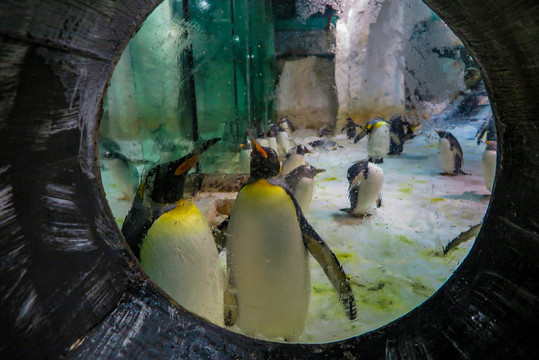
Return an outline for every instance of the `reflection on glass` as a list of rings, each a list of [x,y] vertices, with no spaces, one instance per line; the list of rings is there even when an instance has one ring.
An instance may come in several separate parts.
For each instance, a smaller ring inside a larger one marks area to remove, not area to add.
[[[167,0],[153,12],[125,50],[115,70],[107,93],[99,141],[102,178],[111,209],[133,252],[141,258],[147,274],[184,308],[231,330],[275,341],[324,342],[346,338],[377,328],[410,311],[438,289],[466,256],[479,230],[494,181],[496,158],[496,132],[486,91],[476,65],[453,33],[420,0],[352,1],[303,1]],[[269,306],[287,297],[294,298],[289,306],[276,306],[292,313],[273,318],[301,322],[295,329],[283,323],[270,326]],[[275,156],[275,170],[283,169],[279,176],[256,177],[261,165],[252,166],[251,160],[264,153]],[[302,274],[301,295],[276,291],[294,272]],[[278,240],[286,239],[301,246],[290,251],[278,247]],[[243,283],[265,300],[244,295]],[[275,220],[268,210],[271,201],[282,218]],[[249,214],[247,222],[228,217],[242,212]],[[246,303],[268,303],[265,310],[258,311]],[[306,237],[304,221],[318,234]],[[260,207],[269,218],[259,217],[251,206]],[[244,196],[250,191],[254,202],[248,206]],[[232,259],[235,252],[241,258],[239,267]],[[287,187],[288,193],[281,192],[274,184]],[[272,275],[261,275],[265,265]],[[287,203],[289,192],[297,202]],[[260,247],[248,247],[260,240]]]

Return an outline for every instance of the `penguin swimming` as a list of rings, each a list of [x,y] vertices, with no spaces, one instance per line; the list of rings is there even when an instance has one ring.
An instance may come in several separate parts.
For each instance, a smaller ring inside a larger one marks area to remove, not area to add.
[[[246,173],[246,174],[250,172],[250,162],[251,152],[252,150],[250,141],[248,141],[245,143],[240,144],[239,164],[240,170],[242,173]]]
[[[253,148],[251,164],[251,177],[248,182],[239,192],[232,209],[228,227],[227,252],[227,264],[231,289],[227,292],[234,294],[237,304],[237,308],[225,302],[225,324],[230,325],[235,323],[245,334],[262,336],[266,338],[292,340],[296,338],[303,332],[308,311],[311,290],[309,262],[309,252],[317,260],[339,294],[340,301],[344,306],[349,320],[356,317],[355,300],[346,274],[333,253],[307,221],[294,197],[283,187],[271,184],[268,179],[279,175],[280,167],[277,155],[272,149],[262,147],[253,140]]]
[[[496,168],[497,145],[497,141],[486,141],[487,145],[484,152],[482,156],[482,171],[485,185],[488,190],[492,192],[492,187],[495,176]]]
[[[401,116],[396,115],[391,118],[389,122],[390,140],[390,144],[389,151],[388,155],[398,155],[403,152],[403,148],[404,142],[408,139],[413,137],[414,130],[410,123],[406,120],[403,120]]]
[[[215,138],[210,140],[197,144],[192,152],[178,160],[173,161],[163,164],[157,165],[149,170],[144,177],[138,188],[131,208],[125,219],[121,231],[127,243],[130,247],[136,257],[140,259],[140,246],[145,235],[150,227],[157,218],[166,212],[173,209],[175,205],[183,196],[183,190],[188,170],[195,165],[202,153],[221,139]]]
[[[439,137],[439,147],[438,145],[439,162],[443,175],[461,175],[459,174],[469,175],[462,170],[463,158],[463,152],[458,140],[449,132],[435,130]]]
[[[348,117],[346,121],[347,121],[346,125],[341,129],[341,132],[345,130],[346,129],[347,138],[350,139],[352,139],[356,137],[356,128],[360,126],[353,121],[352,118]]]
[[[376,118],[368,121],[366,126],[362,132],[356,136],[353,143],[356,143],[368,134],[369,136],[367,144],[367,153],[370,159],[371,157],[374,163],[383,163],[384,156],[388,154],[390,144],[389,125],[381,118]]]
[[[318,169],[309,165],[300,165],[285,176],[285,181],[299,204],[303,213],[307,213],[313,197],[314,189],[314,177],[318,174],[325,171],[325,169]]]
[[[283,163],[282,171],[283,175],[286,175],[297,167],[301,165],[307,165],[307,164],[304,158],[304,155],[312,152],[304,145],[299,145],[294,149],[286,155],[286,159]]]
[[[382,204],[382,191],[384,179],[384,172],[379,166],[373,163],[369,160],[362,160],[354,164],[348,169],[347,176],[349,183],[349,194],[350,208],[341,210],[356,216],[361,217],[368,215],[372,215],[375,206],[379,208]]]

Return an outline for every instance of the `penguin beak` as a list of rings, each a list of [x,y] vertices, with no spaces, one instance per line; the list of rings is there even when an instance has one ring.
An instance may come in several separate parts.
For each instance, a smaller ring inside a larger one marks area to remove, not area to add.
[[[199,160],[198,156],[191,156],[182,163],[176,170],[174,174],[177,176],[181,175],[185,173],[191,169],[198,161]]]
[[[240,147],[243,148],[246,146],[244,144],[240,144]]]
[[[327,171],[324,169],[317,169],[319,168],[315,169],[315,173],[317,174]]]
[[[258,144],[250,132],[251,131],[246,130],[246,132],[249,137],[250,138],[252,143],[253,143],[256,150],[259,153],[265,158],[269,157],[268,156],[264,149]],[[250,155],[253,156],[253,153]]]

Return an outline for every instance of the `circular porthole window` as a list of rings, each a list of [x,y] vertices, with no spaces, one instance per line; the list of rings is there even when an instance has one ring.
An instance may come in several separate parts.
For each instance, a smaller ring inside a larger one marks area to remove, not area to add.
[[[489,101],[479,71],[462,44],[444,23],[420,1],[372,3],[356,2],[328,5],[324,2],[261,2],[240,4],[234,1],[166,1],[153,12],[122,54],[109,86],[100,131],[99,145],[102,180],[112,212],[127,241],[150,278],[182,306],[216,324],[250,336],[275,341],[321,343],[352,337],[379,327],[410,311],[432,295],[450,276],[469,251],[487,208],[495,172],[496,138]]]

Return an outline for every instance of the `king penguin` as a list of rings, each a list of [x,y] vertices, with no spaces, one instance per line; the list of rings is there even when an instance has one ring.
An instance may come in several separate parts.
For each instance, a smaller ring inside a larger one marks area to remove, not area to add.
[[[286,175],[297,167],[301,165],[307,165],[305,160],[304,155],[312,152],[304,145],[299,145],[286,155],[286,159],[283,163],[282,170],[283,175]]]
[[[485,185],[489,191],[492,191],[492,187],[495,176],[496,169],[497,143],[496,141],[486,141],[486,147],[484,152],[482,156],[482,171]]]
[[[367,215],[372,215],[375,206],[379,208],[382,204],[382,191],[384,179],[384,172],[379,166],[373,163],[369,160],[362,160],[354,164],[348,169],[347,176],[349,183],[349,194],[350,208],[341,210],[349,213],[355,216],[362,217]]]
[[[317,260],[339,294],[340,301],[344,306],[349,320],[356,317],[355,300],[346,274],[333,253],[304,217],[297,202],[288,190],[280,186],[271,184],[268,179],[277,176],[281,170],[277,155],[272,149],[262,147],[253,139],[250,180],[239,192],[232,209],[228,227],[227,250],[227,264],[230,288],[227,292],[234,294],[237,306],[231,305],[225,302],[225,324],[230,325],[235,323],[245,334],[272,339],[294,340],[303,332],[308,313],[309,301],[311,291],[309,261],[309,252]]]
[[[475,136],[478,146],[483,140],[483,138],[486,138],[486,141],[497,141],[497,134],[495,124],[494,117],[491,115],[487,120],[483,122],[481,126],[479,128]]]
[[[356,143],[368,134],[369,136],[367,144],[367,153],[370,159],[371,157],[375,163],[383,163],[383,158],[389,153],[390,139],[389,128],[388,123],[381,118],[376,118],[368,121],[366,126],[362,132],[356,136],[353,143]]]
[[[462,170],[463,158],[463,151],[457,139],[449,132],[435,130],[439,137],[439,144],[438,148],[439,162],[443,175],[469,175]]]
[[[313,196],[314,190],[314,177],[318,174],[325,171],[325,169],[318,169],[310,165],[300,165],[285,176],[285,182],[290,189],[300,206],[302,211],[304,214],[308,212]]]

